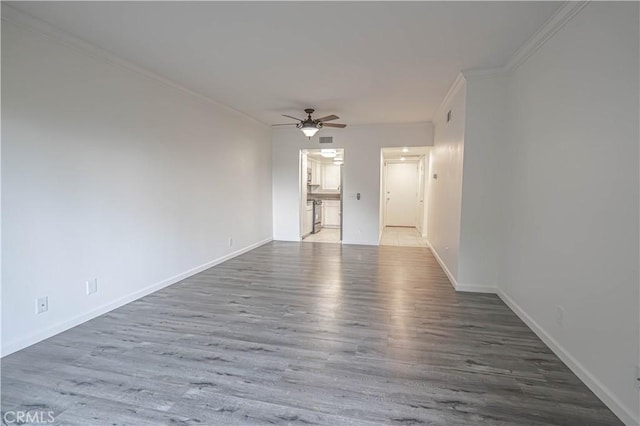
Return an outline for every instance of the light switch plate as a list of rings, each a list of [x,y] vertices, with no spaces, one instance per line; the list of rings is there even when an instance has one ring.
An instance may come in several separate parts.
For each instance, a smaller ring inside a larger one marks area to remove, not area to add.
[[[90,295],[96,293],[98,289],[97,286],[97,280],[98,279],[94,278],[86,282],[86,291],[87,295]]]

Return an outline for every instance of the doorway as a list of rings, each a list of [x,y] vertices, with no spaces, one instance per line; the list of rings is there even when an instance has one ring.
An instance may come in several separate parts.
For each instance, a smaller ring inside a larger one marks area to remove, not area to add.
[[[342,242],[342,184],[344,161],[344,149],[307,149],[301,151],[301,197],[300,238],[304,242],[338,243]]]
[[[418,194],[418,170],[419,166],[417,161],[398,161],[388,160],[386,166],[386,204],[385,227],[416,227]]]
[[[400,147],[398,148],[382,148],[381,153],[381,193],[380,212],[381,218],[380,245],[421,246],[428,246],[425,233],[426,227],[426,193],[425,178],[427,174],[429,147]]]

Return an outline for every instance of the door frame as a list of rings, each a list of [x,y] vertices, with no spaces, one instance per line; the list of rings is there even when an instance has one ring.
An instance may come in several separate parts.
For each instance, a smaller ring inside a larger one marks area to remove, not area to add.
[[[299,232],[298,241],[303,241],[304,231],[304,217],[306,213],[306,206],[308,193],[307,180],[307,171],[309,163],[308,155],[311,153],[320,152],[323,148],[303,148],[299,149],[299,176],[298,181],[299,191],[298,189],[299,199],[298,213],[299,221]],[[344,204],[344,163],[346,156],[346,149],[342,147],[338,148],[336,146],[335,150],[342,153],[343,164],[339,165],[340,179],[340,188],[339,192],[340,196],[340,239],[339,243],[342,244],[344,233],[344,222],[343,218]]]
[[[307,175],[307,149],[300,149],[298,152],[298,162],[299,166],[298,191],[299,196],[298,205],[298,216],[299,222],[298,241],[302,241],[304,234],[304,222],[306,213],[307,191],[306,181]]]
[[[344,230],[343,212],[344,200],[344,167],[345,151],[343,148],[343,162],[340,166],[340,207],[339,211],[340,217],[340,244],[343,240]]]
[[[425,188],[426,180],[425,182],[426,164],[426,156],[422,155],[419,160],[418,179],[418,191],[417,220],[416,227],[418,231],[421,235],[424,234],[424,230],[425,204]]]

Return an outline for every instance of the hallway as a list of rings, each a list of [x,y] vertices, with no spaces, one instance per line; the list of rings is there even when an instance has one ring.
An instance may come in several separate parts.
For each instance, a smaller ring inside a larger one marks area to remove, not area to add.
[[[393,246],[416,247],[428,247],[427,239],[422,236],[415,227],[385,227],[380,241],[380,245]]]

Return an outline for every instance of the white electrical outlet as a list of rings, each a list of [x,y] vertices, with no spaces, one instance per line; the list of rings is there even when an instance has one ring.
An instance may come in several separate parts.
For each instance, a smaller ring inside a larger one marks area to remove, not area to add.
[[[97,287],[97,278],[94,278],[86,282],[86,291],[87,295],[90,295],[97,292],[98,288]]]
[[[563,307],[561,306],[557,306],[556,309],[556,324],[561,327],[565,326],[564,325],[565,315],[565,311]]]
[[[48,297],[42,297],[36,299],[36,314],[40,314],[44,313],[48,311]]]
[[[230,236],[228,239],[228,246],[231,247],[232,247],[233,243],[233,240]]]

